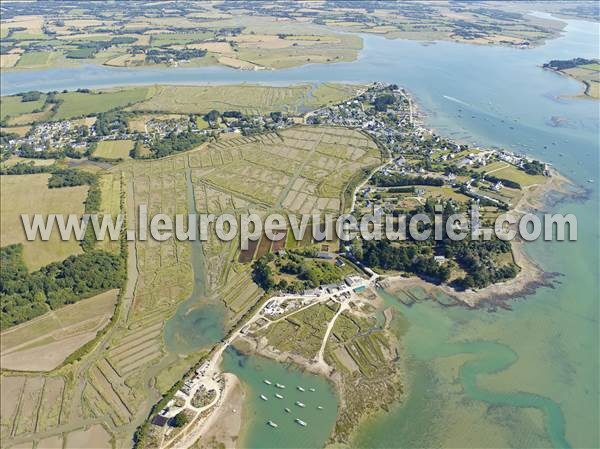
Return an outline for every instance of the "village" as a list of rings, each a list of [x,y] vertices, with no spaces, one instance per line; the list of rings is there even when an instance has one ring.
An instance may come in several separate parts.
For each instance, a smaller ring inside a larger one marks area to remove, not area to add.
[[[367,268],[364,273],[371,274],[369,278],[357,275],[347,276],[343,282],[321,286],[315,289],[296,294],[281,293],[272,297],[265,303],[237,330],[212,349],[209,360],[202,362],[191,377],[187,378],[173,396],[151,421],[159,436],[158,448],[165,449],[172,447],[187,448],[198,438],[205,425],[222,405],[228,386],[228,374],[221,372],[220,365],[223,354],[238,338],[247,334],[254,334],[285,318],[320,304],[338,305],[338,311],[329,323],[319,352],[313,361],[315,371],[328,372],[330,368],[323,359],[324,348],[337,317],[345,310],[367,300],[361,294],[368,288],[376,285],[380,277]]]

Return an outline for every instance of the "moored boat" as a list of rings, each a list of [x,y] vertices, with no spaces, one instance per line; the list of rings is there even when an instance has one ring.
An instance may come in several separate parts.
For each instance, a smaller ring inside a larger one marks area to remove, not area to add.
[[[299,386],[297,386],[297,389],[302,392],[305,392],[305,389],[303,387]]]
[[[321,406],[317,406],[317,409],[322,410],[323,410],[323,407]]]
[[[263,382],[268,385],[272,385],[272,382],[267,379],[264,379]]]
[[[288,408],[283,409],[288,413],[289,413],[292,411]]]
[[[262,400],[267,401],[268,399],[265,395],[261,394],[260,397]]]
[[[278,426],[276,423],[270,420],[269,420],[267,424],[272,427],[275,428],[279,427]]]
[[[297,401],[294,403],[298,406],[303,408],[304,406],[305,408],[305,404],[299,401]]]
[[[278,383],[277,382],[276,387],[281,389],[285,389],[285,385]]]
[[[279,399],[283,399],[284,398],[283,396],[279,394],[275,394],[275,397]]]
[[[297,419],[296,417],[295,422],[298,424],[304,427],[308,426],[307,425],[307,423],[302,420],[298,418]]]
[[[316,391],[315,388],[311,388],[309,389],[311,392],[315,392]]]

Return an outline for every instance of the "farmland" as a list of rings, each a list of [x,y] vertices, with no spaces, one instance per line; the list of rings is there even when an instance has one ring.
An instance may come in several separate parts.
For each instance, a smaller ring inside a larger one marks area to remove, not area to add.
[[[89,63],[102,64],[110,66],[177,66],[185,64],[189,66],[220,65],[242,69],[279,69],[314,62],[326,63],[354,60],[362,46],[361,37],[335,33],[321,25],[304,23],[280,23],[272,17],[257,17],[221,13],[213,9],[213,5],[187,4],[185,19],[172,15],[171,11],[140,3],[135,9],[133,21],[123,20],[123,12],[110,7],[104,9],[115,18],[96,20],[98,12],[84,8],[73,11],[61,11],[64,17],[58,21],[52,7],[47,7],[43,15],[18,15],[2,22],[3,39],[8,51],[3,54],[3,68],[21,70],[45,67],[66,67]],[[158,9],[163,17],[152,17]]]
[[[121,211],[122,179],[118,174],[105,174],[100,177],[99,181],[101,192],[101,205],[99,211],[100,214],[110,214],[114,220]],[[103,240],[98,242],[99,247],[109,252],[116,254],[120,251],[120,242],[106,238]]]
[[[158,86],[155,93],[146,101],[137,104],[130,109],[137,111],[160,111],[185,114],[195,113],[202,114],[214,109],[221,112],[235,110],[248,114],[261,114],[277,111],[296,113],[306,107],[337,101],[350,97],[360,86],[352,86],[340,87],[336,90],[332,89],[323,90],[327,95],[322,97],[319,91],[315,92],[313,97],[313,87],[309,85],[300,85],[285,87],[262,86],[256,85],[240,85],[235,87],[229,86]]]
[[[92,339],[101,328],[105,326],[112,315],[116,302],[118,290],[111,290],[96,296],[48,313],[38,318],[11,328],[0,334],[1,340],[1,353],[0,364],[3,370],[28,371],[50,371],[58,367],[66,357]]]
[[[208,151],[191,156],[193,173],[199,173],[215,165],[223,165],[223,169],[210,171],[203,179],[211,187],[232,192],[248,202],[257,203],[265,207],[283,208],[296,213],[338,212],[345,209],[344,199],[341,195],[350,179],[363,168],[377,166],[381,161],[381,156],[375,144],[366,136],[356,131],[337,128],[325,128],[295,127],[276,134],[268,134],[258,137],[229,140],[208,147]]]
[[[46,265],[51,262],[62,260],[70,255],[82,253],[78,242],[74,238],[63,242],[55,229],[48,242],[42,241],[38,235],[35,241],[27,241],[21,222],[21,214],[41,214],[45,217],[49,213],[82,215],[88,186],[68,187],[57,189],[50,189],[47,185],[49,175],[43,174],[27,175],[5,176],[0,177],[1,188],[0,192],[1,198],[0,215],[2,232],[1,237],[2,246],[18,243],[23,243],[23,254],[27,267],[32,271]],[[30,192],[36,192],[35,196]]]
[[[19,59],[17,65],[19,67],[36,67],[43,66],[47,65],[53,56],[53,53],[43,52],[29,52],[22,55]]]
[[[62,101],[53,119],[58,120],[68,119],[82,117],[91,114],[95,114],[104,112],[136,103],[145,99],[151,92],[151,88],[141,87],[137,88],[116,89],[98,92],[87,93],[77,92],[62,93],[56,96]]]
[[[132,131],[144,132],[147,121],[177,119],[189,114],[203,115],[214,109],[221,112],[234,110],[247,114],[267,114],[274,111],[279,111],[294,114],[324,105],[341,101],[354,95],[365,86],[357,85],[324,83],[316,85],[305,84],[283,87],[252,85],[248,84],[232,86],[174,86],[164,85],[145,87],[134,87],[60,93],[55,95],[55,108],[46,102],[48,96],[42,93],[36,101],[23,101],[22,95],[2,96],[2,119],[7,119],[9,126],[29,124],[35,121],[52,120],[70,120],[99,114],[104,112],[123,109],[136,112],[130,119],[130,127]],[[129,155],[121,148],[100,148],[101,152],[96,156],[123,158]],[[103,152],[110,155],[101,156]]]
[[[94,156],[103,158],[116,160],[121,159],[127,159],[132,148],[133,150],[134,142],[130,140],[108,140],[99,142],[95,151],[94,152]]]

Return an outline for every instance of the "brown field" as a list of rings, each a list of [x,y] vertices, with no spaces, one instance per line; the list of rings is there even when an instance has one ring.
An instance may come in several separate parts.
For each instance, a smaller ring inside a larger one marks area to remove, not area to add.
[[[42,398],[40,405],[40,410],[38,414],[38,431],[44,431],[58,425],[62,406],[62,400],[65,382],[63,377],[47,377],[44,387]]]
[[[218,62],[223,65],[238,69],[247,70],[252,70],[256,67],[261,67],[253,63],[240,59],[234,58],[227,56],[222,56],[218,58]]]
[[[0,68],[7,68],[14,67],[19,59],[20,58],[20,54],[4,54],[0,55]]]
[[[259,259],[270,251],[272,243],[272,241],[267,238],[266,235],[263,235],[260,241],[256,254],[256,259]]]
[[[88,190],[88,186],[68,187],[50,190],[47,186],[48,174],[36,174],[32,175],[0,176],[0,182],[0,245],[5,246],[10,244],[23,243],[23,255],[28,268],[33,271],[52,262],[62,260],[71,255],[78,254],[82,252],[78,242],[74,238],[68,241],[61,241],[57,229],[52,233],[48,242],[42,241],[39,236],[33,241],[27,241],[22,225],[20,214],[42,214],[45,218],[49,213],[64,214],[74,214],[81,215],[84,211],[84,201]]]
[[[110,440],[110,436],[103,427],[102,425],[97,424],[86,429],[73,432],[67,434],[65,449],[109,449],[113,447]]]
[[[62,449],[63,445],[63,439],[62,435],[57,435],[42,439],[37,443],[37,449]]]
[[[35,319],[9,329],[1,334],[1,348],[0,365],[2,369],[29,371],[49,371],[59,366],[66,357],[81,346],[94,338],[97,332],[105,326],[112,315],[118,294],[118,290],[111,290],[104,293],[48,313]]]
[[[36,431],[38,414],[37,413],[41,398],[45,379],[44,377],[27,377],[20,402],[19,414],[15,426],[16,426],[15,433],[17,435]]]

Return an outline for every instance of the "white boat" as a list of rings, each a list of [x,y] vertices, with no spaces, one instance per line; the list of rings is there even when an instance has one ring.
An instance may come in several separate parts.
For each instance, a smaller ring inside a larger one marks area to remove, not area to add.
[[[315,392],[316,391],[315,388],[311,388],[309,389],[311,392]]]
[[[279,427],[278,426],[276,423],[270,420],[267,424],[272,427],[275,428]]]
[[[303,387],[299,386],[297,386],[297,389],[302,392],[306,391],[305,390]]]
[[[283,396],[279,394],[275,394],[275,397],[279,399],[283,399],[284,398]]]
[[[305,404],[299,401],[297,401],[294,403],[298,406],[303,408],[304,406],[305,408]]]
[[[323,407],[321,406],[317,406],[317,409],[322,410],[323,410]]]
[[[268,399],[265,395],[261,394],[260,397],[262,400],[267,401]]]
[[[281,389],[285,389],[285,385],[277,383],[276,386],[276,387]]]
[[[292,411],[288,408],[283,409],[288,413],[289,413]]]
[[[295,422],[304,427],[308,426],[307,425],[307,423],[302,420],[298,418],[297,419],[296,417]]]
[[[272,385],[272,382],[267,379],[264,379],[263,382],[268,385]]]

